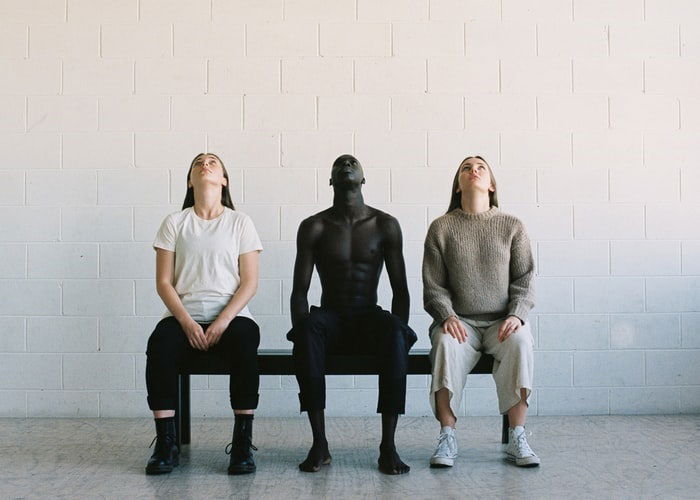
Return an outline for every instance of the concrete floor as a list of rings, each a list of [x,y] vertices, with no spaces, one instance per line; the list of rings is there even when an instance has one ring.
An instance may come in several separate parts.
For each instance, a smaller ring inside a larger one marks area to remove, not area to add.
[[[402,458],[413,467],[408,476],[388,477],[376,471],[379,418],[331,418],[327,427],[334,463],[317,474],[300,473],[295,465],[305,456],[311,438],[305,418],[258,418],[255,422],[254,442],[260,450],[256,455],[259,470],[252,476],[227,477],[228,458],[223,451],[230,438],[231,422],[223,419],[193,420],[191,445],[185,446],[181,465],[169,476],[145,476],[143,470],[150,451],[147,447],[154,435],[152,420],[136,419],[0,419],[0,498],[152,498],[156,497],[191,498],[255,497],[260,498],[507,498],[700,498],[700,415],[679,416],[531,417],[528,428],[533,434],[528,441],[543,461],[538,469],[520,469],[503,461],[498,417],[460,419],[458,430],[460,456],[454,469],[430,469],[427,462],[436,442],[437,424],[430,418],[402,418],[396,438]]]

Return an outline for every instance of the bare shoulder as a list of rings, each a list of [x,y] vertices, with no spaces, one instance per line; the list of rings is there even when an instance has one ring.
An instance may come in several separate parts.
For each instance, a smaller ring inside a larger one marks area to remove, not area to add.
[[[372,211],[372,216],[375,218],[377,226],[383,234],[389,237],[401,237],[401,228],[397,219],[393,216],[380,210],[370,207]]]
[[[302,221],[299,226],[298,233],[299,237],[312,238],[320,234],[328,217],[328,209],[312,215]]]

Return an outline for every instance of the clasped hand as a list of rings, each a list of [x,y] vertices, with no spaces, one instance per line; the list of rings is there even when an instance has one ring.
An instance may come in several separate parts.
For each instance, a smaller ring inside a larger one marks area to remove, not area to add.
[[[196,321],[192,320],[185,325],[183,329],[191,346],[196,349],[204,351],[208,350],[209,348],[218,343],[223,333],[229,324],[225,321],[218,318],[208,326],[205,331]]]

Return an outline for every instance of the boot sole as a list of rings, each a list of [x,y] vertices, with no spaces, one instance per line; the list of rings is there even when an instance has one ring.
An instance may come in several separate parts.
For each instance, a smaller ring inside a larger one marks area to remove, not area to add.
[[[146,466],[146,475],[158,475],[171,473],[175,467],[179,466],[179,457],[176,457],[173,462],[172,466],[154,466],[152,467]]]
[[[242,468],[228,469],[228,475],[243,475],[252,473],[256,472],[256,467],[252,467],[254,468]]]

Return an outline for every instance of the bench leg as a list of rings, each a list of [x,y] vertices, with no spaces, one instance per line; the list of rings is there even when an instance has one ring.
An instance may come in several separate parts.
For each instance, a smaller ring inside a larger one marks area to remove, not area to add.
[[[178,374],[178,392],[176,414],[176,419],[177,441],[179,446],[190,443],[191,434],[190,427],[190,378],[189,374]]]
[[[508,436],[509,424],[509,419],[507,413],[503,415],[502,420],[502,444],[508,444],[509,434]]]

